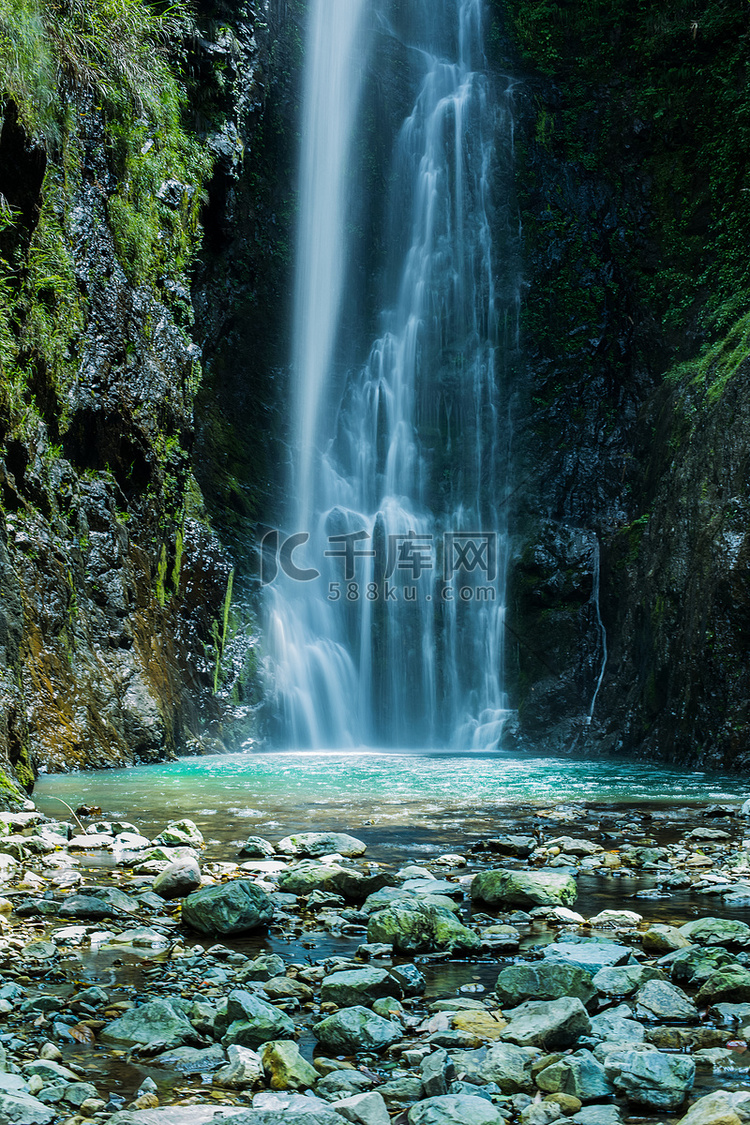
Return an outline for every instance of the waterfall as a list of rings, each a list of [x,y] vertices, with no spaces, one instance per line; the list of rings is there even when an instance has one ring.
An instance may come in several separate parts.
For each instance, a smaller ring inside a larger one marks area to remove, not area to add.
[[[598,538],[595,539],[593,574],[593,587],[592,594],[601,647],[601,661],[599,674],[591,702],[587,719],[587,725],[591,724],[597,699],[604,677],[608,660],[608,645],[607,632],[602,619],[600,601],[601,579],[601,550]]]
[[[509,709],[503,688],[504,602],[508,547],[505,511],[510,441],[508,363],[518,345],[518,220],[512,200],[513,156],[512,79],[489,82],[482,44],[483,0],[419,0],[406,15],[393,0],[313,0],[307,51],[294,348],[295,425],[291,490],[296,499],[286,531],[266,538],[272,566],[264,603],[268,675],[277,742],[298,747],[365,745],[495,747]],[[398,41],[413,72],[415,99],[394,140],[386,221],[388,233],[379,334],[365,358],[342,378],[337,369],[342,300],[348,279],[348,222],[357,188],[353,147],[369,41]]]

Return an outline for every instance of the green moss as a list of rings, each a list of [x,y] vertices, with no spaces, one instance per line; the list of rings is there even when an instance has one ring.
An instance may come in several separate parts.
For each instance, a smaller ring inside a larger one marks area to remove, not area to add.
[[[24,795],[17,786],[1,769],[0,772],[0,807],[7,809],[13,809],[22,805],[25,799]]]

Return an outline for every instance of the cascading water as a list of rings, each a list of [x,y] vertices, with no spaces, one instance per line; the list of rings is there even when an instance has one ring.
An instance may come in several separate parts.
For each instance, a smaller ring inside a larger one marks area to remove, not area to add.
[[[508,710],[503,688],[504,600],[507,547],[505,516],[510,435],[506,367],[517,344],[520,283],[517,267],[518,223],[512,203],[512,82],[491,89],[482,48],[482,0],[423,0],[413,5],[406,28],[390,26],[388,0],[313,0],[308,47],[294,353],[296,425],[292,491],[296,501],[290,534],[272,539],[274,582],[265,593],[268,668],[280,742],[297,747],[452,745],[482,749],[497,745]],[[364,363],[341,382],[334,373],[343,297],[347,282],[346,228],[354,183],[352,151],[365,58],[373,39],[398,37],[419,75],[416,99],[394,142],[381,332]]]

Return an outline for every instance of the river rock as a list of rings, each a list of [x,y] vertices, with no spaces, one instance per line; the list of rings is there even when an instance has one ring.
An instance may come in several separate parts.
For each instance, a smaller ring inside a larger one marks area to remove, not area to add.
[[[292,1090],[299,1090],[313,1087],[320,1077],[317,1071],[301,1056],[296,1043],[292,1040],[279,1040],[266,1043],[261,1052],[263,1067],[270,1080],[271,1089]]]
[[[221,1088],[236,1090],[248,1090],[261,1083],[265,1077],[264,1070],[260,1055],[251,1049],[237,1044],[231,1044],[227,1049],[228,1063],[215,1072],[212,1080],[214,1085]]]
[[[602,853],[604,849],[599,845],[589,840],[575,838],[565,835],[547,841],[546,848],[558,847],[563,854],[581,857],[596,855]]]
[[[573,1116],[565,1118],[565,1125],[622,1125],[623,1119],[618,1108],[613,1105],[596,1105],[583,1108]]]
[[[558,942],[547,944],[542,951],[545,960],[576,966],[592,975],[604,968],[624,964],[633,956],[629,947],[613,942],[584,941]]]
[[[277,850],[271,842],[261,837],[255,836],[249,836],[238,853],[243,857],[263,859],[274,856]]]
[[[404,997],[415,997],[423,994],[426,987],[426,981],[424,976],[415,964],[407,962],[402,964],[392,966],[389,970],[389,974],[397,983]]]
[[[244,880],[233,880],[227,883],[203,888],[184,899],[182,910],[182,922],[190,928],[204,934],[234,935],[252,931],[267,925],[273,917],[273,904],[264,891],[251,882]]]
[[[638,1018],[649,1020],[654,1019],[692,1023],[697,1022],[698,1012],[695,1004],[680,987],[666,981],[650,980],[636,992],[636,1014]]]
[[[279,876],[278,886],[280,891],[298,896],[306,896],[317,890],[343,894],[347,898],[360,901],[379,888],[373,885],[363,873],[353,868],[348,868],[336,863],[323,864],[315,860],[301,860]]]
[[[623,997],[633,993],[649,980],[654,979],[665,980],[665,975],[661,970],[636,964],[629,965],[613,966],[599,970],[593,978],[593,982],[598,992],[607,997]]]
[[[276,848],[277,852],[285,855],[315,857],[323,855],[334,854],[351,858],[363,855],[366,851],[366,844],[360,840],[348,834],[332,832],[305,832],[286,837],[279,842]]]
[[[14,1090],[0,1090],[0,1121],[13,1123],[13,1125],[47,1125],[57,1115],[55,1111],[21,1088]]]
[[[469,952],[481,949],[481,940],[477,935],[462,925],[450,910],[418,900],[412,901],[407,900],[395,903],[370,917],[367,932],[368,942],[379,942],[392,944],[395,951],[409,954],[441,951],[452,952]]]
[[[356,1069],[333,1070],[319,1080],[316,1090],[316,1095],[321,1098],[332,1101],[337,1101],[342,1097],[347,1097],[371,1089],[374,1084],[373,1079],[369,1076]]]
[[[412,1075],[405,1075],[399,1078],[393,1078],[379,1086],[378,1090],[384,1100],[389,1111],[394,1113],[408,1108],[424,1098],[425,1094],[421,1079]]]
[[[649,1051],[628,1049],[611,1051],[606,1057],[604,1065],[607,1076],[612,1082],[616,1090],[636,1105],[658,1110],[673,1110],[681,1106],[693,1086],[695,1075],[695,1064],[692,1059],[681,1055],[669,1055],[655,1050]]]
[[[483,1061],[479,1062],[478,1073],[484,1082],[496,1084],[504,1094],[527,1093],[533,1091],[532,1065],[541,1057],[542,1052],[534,1047],[520,1047],[510,1043],[499,1043],[489,1048]]]
[[[709,1094],[701,1098],[692,1105],[687,1114],[679,1119],[678,1125],[742,1125],[750,1119],[750,1092],[726,1092],[722,1091]]]
[[[550,1001],[529,1001],[504,1013],[509,1022],[501,1037],[520,1046],[533,1046],[547,1049],[572,1047],[580,1036],[589,1034],[592,1023],[580,999],[566,997]]]
[[[645,1038],[645,1029],[641,1023],[631,1018],[632,1014],[629,1007],[623,1004],[616,1008],[605,1011],[591,1019],[591,1039],[616,1042],[621,1044],[642,1043]]]
[[[536,871],[517,871],[506,869],[494,869],[477,874],[471,884],[471,896],[474,901],[482,902],[491,907],[512,906],[526,907],[543,905],[548,906],[561,905],[570,907],[577,899],[577,887],[574,877],[566,872]]]
[[[696,997],[696,1002],[699,1006],[716,1004],[720,1002],[739,1003],[750,1002],[750,971],[741,965],[728,965],[717,970],[708,977],[701,986]]]
[[[183,1011],[166,1000],[151,1000],[146,1004],[142,1004],[136,1008],[132,1008],[117,1019],[106,1025],[99,1033],[99,1038],[106,1043],[150,1043],[157,1040],[163,1040],[166,1046],[180,1047],[195,1040],[196,1034],[193,1026]]]
[[[222,1046],[215,1044],[208,1048],[181,1047],[166,1051],[150,1059],[150,1065],[161,1066],[186,1076],[191,1076],[212,1072],[223,1066],[226,1061],[226,1056]]]
[[[685,935],[681,933],[679,929],[671,925],[653,924],[644,934],[642,940],[644,952],[660,955],[676,950],[688,947],[692,944]]]
[[[694,985],[699,985],[706,981],[715,971],[724,966],[736,964],[732,955],[722,947],[699,947],[693,946],[688,949],[678,952],[671,960],[668,966],[672,981]]]
[[[152,842],[154,845],[167,847],[184,846],[195,848],[201,848],[204,842],[203,835],[192,820],[186,819],[169,822],[166,829],[161,832]]]
[[[354,1125],[390,1125],[391,1119],[385,1102],[380,1093],[374,1091],[361,1093],[336,1102],[334,1107],[337,1114]]]
[[[185,897],[201,887],[201,873],[197,861],[192,859],[185,859],[170,864],[161,872],[157,875],[152,886],[152,890],[163,899],[168,900]]]
[[[598,928],[614,928],[633,927],[639,925],[643,919],[641,915],[633,911],[609,909],[605,909],[589,919],[591,926]]]
[[[253,994],[242,990],[237,989],[230,992],[227,998],[226,1012],[216,1020],[216,1028],[219,1033],[226,1027],[222,1040],[225,1045],[236,1044],[256,1049],[266,1042],[278,1039],[289,1039],[293,1037],[295,1030],[293,1022],[285,1012]]]
[[[448,1087],[455,1077],[455,1065],[445,1049],[440,1048],[436,1051],[432,1052],[423,1059],[420,1066],[420,1078],[425,1097],[441,1096],[448,1093]]]
[[[324,1047],[351,1053],[363,1050],[380,1050],[402,1039],[402,1031],[397,1025],[375,1014],[363,1006],[354,1006],[339,1011],[325,1018],[313,1026],[313,1034]]]
[[[504,1119],[491,1103],[483,1098],[469,1095],[448,1095],[440,1097],[432,1098],[420,1102],[408,1111],[408,1125],[504,1125]]]
[[[387,996],[395,992],[400,993],[400,985],[385,970],[371,967],[357,970],[351,970],[334,973],[323,980],[321,988],[321,1001],[334,1003],[340,1007],[346,1007],[362,1004],[369,1007],[376,998]]]
[[[545,1093],[565,1093],[575,1096],[582,1102],[596,1101],[611,1096],[614,1092],[614,1088],[606,1075],[604,1067],[588,1049],[581,1049],[541,1070],[536,1075],[536,1085]]]
[[[678,928],[679,932],[691,942],[700,945],[718,945],[727,946],[736,945],[745,946],[750,944],[750,927],[745,923],[735,919],[724,919],[708,917],[689,922]]]
[[[507,967],[501,971],[497,979],[495,989],[500,1006],[514,1006],[528,999],[551,1000],[567,996],[576,997],[585,1005],[595,997],[597,991],[590,974],[576,965],[542,961],[530,963],[519,963]]]

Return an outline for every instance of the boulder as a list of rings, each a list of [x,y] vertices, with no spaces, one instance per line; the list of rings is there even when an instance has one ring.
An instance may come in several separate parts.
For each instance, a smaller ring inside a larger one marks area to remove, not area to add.
[[[653,979],[666,980],[664,973],[660,970],[636,964],[607,967],[599,970],[593,977],[593,983],[599,993],[608,997],[622,997],[630,995],[649,980]]]
[[[547,1049],[573,1047],[580,1036],[589,1034],[592,1023],[580,999],[566,997],[550,1001],[529,1001],[504,1013],[510,1022],[501,1035],[504,1039],[522,1046],[532,1046]]]
[[[344,857],[356,857],[364,854],[366,850],[365,843],[348,834],[332,832],[306,832],[288,836],[280,841],[276,849],[279,854],[295,856],[314,857],[331,854],[337,854]]]
[[[535,1061],[541,1057],[541,1051],[533,1047],[520,1047],[510,1043],[499,1043],[489,1048],[484,1059],[479,1065],[479,1074],[484,1082],[496,1084],[504,1094],[527,1093],[533,1092],[534,1086],[532,1075],[532,1067]]]
[[[227,883],[206,887],[188,896],[184,901],[182,909],[182,922],[190,928],[204,934],[231,935],[249,932],[266,926],[273,917],[273,904],[263,890],[247,880],[233,880]]]
[[[195,1041],[197,1037],[194,1028],[183,1011],[167,1000],[157,999],[129,1010],[116,1020],[106,1025],[99,1034],[99,1038],[105,1042],[137,1044],[145,1044],[155,1041],[164,1041],[165,1046],[181,1046]]]
[[[750,1117],[750,1093],[744,1092],[731,1093],[722,1091],[709,1094],[696,1101],[690,1108],[687,1114],[679,1119],[678,1125],[744,1125]]]
[[[157,875],[151,889],[163,899],[168,900],[183,898],[201,887],[201,873],[197,861],[192,859],[183,859],[170,864],[161,872]]]
[[[558,942],[547,944],[542,951],[545,960],[556,961],[576,966],[594,975],[603,968],[624,964],[631,958],[631,951],[629,947],[613,942],[598,942],[594,940],[582,940],[584,941]]]
[[[654,924],[644,933],[642,941],[644,951],[652,954],[661,955],[672,951],[689,947],[691,943],[685,935],[681,933],[679,929],[670,925]]]
[[[469,1095],[448,1095],[440,1097],[432,1098],[420,1102],[408,1110],[408,1125],[504,1125],[505,1120],[491,1103],[483,1098]]]
[[[517,871],[506,869],[494,869],[477,874],[471,884],[471,896],[474,901],[481,902],[491,907],[516,906],[524,907],[535,906],[571,906],[577,899],[577,886],[574,878],[569,872],[535,871]]]
[[[564,1093],[576,1096],[582,1103],[600,1100],[614,1094],[614,1087],[608,1078],[602,1065],[588,1049],[582,1049],[553,1063],[536,1074],[536,1085],[545,1093]]]
[[[668,1055],[655,1050],[649,1051],[626,1049],[613,1051],[608,1054],[604,1063],[605,1072],[617,1091],[636,1105],[656,1110],[674,1110],[682,1105],[693,1086],[695,1075],[695,1064],[692,1059],[681,1055]]]
[[[500,1006],[515,1006],[528,999],[551,1000],[567,996],[576,997],[585,1005],[595,997],[597,991],[588,972],[575,965],[541,961],[511,965],[500,971],[495,988]]]
[[[263,859],[274,856],[276,852],[274,845],[264,838],[256,836],[249,836],[240,850],[239,854],[245,857]]]
[[[696,1005],[681,988],[667,981],[650,980],[636,992],[636,1015],[639,1019],[676,1021],[691,1023],[698,1021],[698,1013]]]
[[[198,848],[202,847],[204,842],[202,834],[193,821],[188,819],[183,819],[176,821],[170,822],[165,830],[151,842],[157,846],[164,846],[168,847],[183,846]]]
[[[481,947],[480,938],[460,923],[451,910],[418,900],[404,900],[393,904],[370,917],[367,932],[368,942],[379,942],[391,944],[396,951],[405,953],[448,952],[467,952],[478,951]]]
[[[385,970],[371,967],[361,969],[338,972],[330,975],[323,980],[321,988],[321,1001],[333,1003],[340,1007],[346,1007],[362,1004],[368,1007],[377,998],[400,993],[400,985]]]
[[[703,983],[717,970],[723,966],[735,964],[734,958],[722,947],[699,947],[693,946],[688,949],[678,952],[671,960],[668,967],[672,980],[676,982],[688,984],[695,986]]]
[[[727,946],[736,945],[745,946],[750,944],[750,927],[745,923],[735,919],[724,919],[708,917],[689,922],[678,928],[679,932],[692,943],[700,945],[718,945]]]
[[[313,1026],[313,1034],[324,1047],[350,1053],[355,1053],[362,1050],[381,1050],[400,1040],[402,1036],[402,1030],[395,1024],[375,1014],[363,1006],[354,1006],[339,1011],[325,1018]]]
[[[262,1063],[272,1089],[290,1090],[299,1090],[313,1087],[319,1079],[320,1075],[300,1054],[297,1044],[292,1040],[279,1040],[266,1043],[261,1052]]]
[[[750,1002],[750,971],[742,965],[728,965],[715,971],[702,983],[695,1000],[699,1006],[716,1004],[720,1002],[739,1003]]]
[[[385,1102],[380,1093],[374,1091],[357,1094],[351,1097],[340,1100],[335,1103],[335,1111],[345,1120],[351,1122],[355,1125],[390,1125],[391,1119]]]
[[[217,1070],[212,1079],[214,1085],[221,1088],[233,1090],[245,1090],[250,1089],[263,1082],[264,1077],[264,1068],[260,1057],[254,1050],[233,1043],[227,1048],[228,1064]]]
[[[0,1121],[13,1123],[13,1125],[48,1125],[57,1115],[55,1111],[21,1088],[14,1090],[0,1090]]]
[[[226,1026],[226,1030],[222,1040],[225,1045],[235,1044],[256,1049],[266,1042],[278,1039],[289,1039],[294,1036],[295,1030],[293,1022],[285,1012],[252,993],[237,989],[230,992],[228,996],[226,1013],[215,1021],[219,1032]]]

